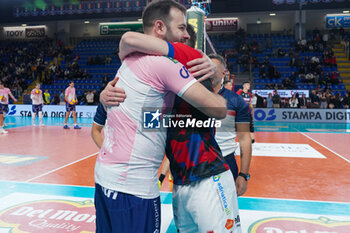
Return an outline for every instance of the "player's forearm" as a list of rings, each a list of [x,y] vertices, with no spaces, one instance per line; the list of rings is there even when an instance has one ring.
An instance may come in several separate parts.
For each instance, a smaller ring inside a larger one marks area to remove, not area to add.
[[[247,122],[243,122],[241,123],[236,123],[237,135],[239,139],[240,148],[241,154],[241,164],[240,169],[241,167],[241,172],[246,174],[249,173],[249,169],[252,156],[252,146],[250,132],[249,128],[249,123]]]
[[[101,131],[99,131],[93,126],[92,130],[91,131],[91,136],[97,147],[100,149],[103,143],[103,137]]]
[[[121,39],[119,46],[119,50],[122,57],[123,58],[130,54],[134,52],[138,52],[155,55],[167,55],[168,53],[168,43],[163,40],[159,39],[155,37],[140,33],[134,32],[127,32],[125,33],[124,33]]]
[[[252,155],[252,148],[251,139],[249,131],[245,131],[247,132],[240,132],[238,133],[240,149],[241,153],[241,163],[240,172],[245,173],[245,174],[249,173],[249,169],[251,161]]]
[[[17,100],[13,95],[12,93],[9,93],[9,95],[13,101],[17,101]]]
[[[207,116],[219,119],[222,119],[226,117],[227,110],[226,101],[222,96],[213,93],[207,90],[203,85],[198,82],[197,82],[187,89],[182,97],[185,101],[189,103],[200,111],[207,115]]]

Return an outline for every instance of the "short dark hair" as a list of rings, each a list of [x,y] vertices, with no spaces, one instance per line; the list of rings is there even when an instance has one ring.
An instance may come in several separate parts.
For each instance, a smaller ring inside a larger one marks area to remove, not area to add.
[[[155,0],[148,4],[144,9],[142,13],[143,27],[144,33],[148,29],[153,27],[155,21],[157,20],[161,20],[167,25],[169,24],[170,18],[170,12],[171,8],[175,8],[181,11],[185,15],[186,15],[187,9],[181,4],[175,1],[171,0]]]
[[[227,65],[226,67],[226,62],[225,60],[221,55],[212,53],[213,54],[209,54],[208,57],[211,59],[217,59],[225,68],[226,70]]]
[[[227,85],[225,84],[230,83],[232,84],[233,83],[229,80],[224,80],[223,85]]]
[[[187,28],[186,29],[189,35],[190,35],[190,39],[187,41],[189,42],[187,42],[190,47],[195,48],[196,43],[197,39],[197,35],[195,31],[193,26],[191,24],[187,24]]]
[[[246,84],[250,84],[250,81],[245,81],[241,84],[243,85]]]

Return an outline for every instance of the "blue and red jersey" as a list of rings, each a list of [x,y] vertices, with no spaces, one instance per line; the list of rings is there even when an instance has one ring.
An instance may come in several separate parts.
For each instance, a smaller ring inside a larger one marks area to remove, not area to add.
[[[188,184],[195,181],[221,173],[229,169],[228,165],[223,158],[221,151],[215,139],[215,127],[201,128],[193,127],[172,127],[167,130],[166,154],[170,162],[170,168],[173,178],[174,184],[179,185]],[[180,97],[176,97],[172,113],[172,115],[180,117],[174,117],[173,120],[180,120],[181,115],[184,116],[191,116],[189,118],[203,121],[210,120],[210,118],[189,104]],[[171,54],[174,58],[183,64],[188,68],[186,64],[190,61],[197,58],[201,58],[202,56],[198,51],[190,47],[180,43],[175,43],[173,44],[169,44],[169,50],[173,49],[173,54]],[[213,91],[212,85],[210,80],[205,80],[202,84],[211,91]]]

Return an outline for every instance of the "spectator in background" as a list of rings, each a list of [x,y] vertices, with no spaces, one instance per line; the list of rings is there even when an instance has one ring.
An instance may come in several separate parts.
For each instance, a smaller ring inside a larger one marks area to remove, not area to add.
[[[281,47],[277,50],[277,56],[280,57],[284,57],[286,54]]]
[[[88,91],[86,97],[86,101],[88,105],[93,105],[94,103],[94,95],[92,91]]]
[[[108,75],[106,73],[103,78],[102,83],[103,84],[107,85],[109,81]]]
[[[44,99],[43,97],[44,101],[44,104],[48,104],[47,105],[51,103],[51,96],[47,89],[46,89],[44,93],[43,92]]]
[[[335,71],[333,73],[332,71],[331,79],[331,83],[334,84],[338,84],[339,82],[339,73]]]
[[[310,108],[318,108],[320,107],[320,103],[319,103],[320,101],[318,96],[317,95],[315,90],[312,90],[312,93],[310,95]]]
[[[308,101],[305,94],[302,94],[302,96],[299,100],[299,102],[298,100],[300,108],[305,109],[307,108],[307,105]]]
[[[92,92],[94,95],[94,100],[93,104],[96,105],[98,105],[99,102],[100,92],[97,92],[97,90],[93,90]]]
[[[23,93],[23,104],[31,104],[31,100],[30,96],[27,91],[26,89]]]
[[[274,92],[273,98],[272,96],[273,108],[280,108],[281,100],[280,96],[277,91],[276,89]]]
[[[269,108],[273,108],[272,93],[269,93],[267,98],[266,101],[267,106],[265,107]]]
[[[105,61],[105,65],[110,65],[112,61],[112,60],[111,56],[107,55],[109,56],[106,56]]]
[[[298,67],[297,62],[297,61],[296,57],[292,57],[289,63],[289,64],[291,68],[296,67]]]
[[[61,105],[65,105],[65,94],[63,90],[59,96],[60,101],[59,104]]]
[[[349,93],[348,91],[345,95],[345,96],[342,101],[343,108],[348,109],[349,109],[350,104],[350,100]]]
[[[256,108],[257,100],[257,98],[255,94],[252,94],[251,101],[251,102],[253,106],[253,108]]]
[[[281,108],[289,108],[290,107],[289,102],[289,98],[283,98],[282,97],[281,102],[280,104]]]
[[[257,94],[255,94],[257,98],[257,102],[256,107],[259,108],[264,108],[264,98],[260,96],[260,95],[256,93]]]
[[[55,93],[55,94],[51,103],[51,105],[59,105],[60,103],[60,98],[58,94],[59,93]]]
[[[327,32],[325,32],[322,37],[323,42],[324,46],[328,46],[327,45],[329,39],[329,36]]]
[[[298,98],[297,99],[295,94],[293,94],[291,99],[289,99],[289,107],[292,108],[297,108],[299,103]]]
[[[322,109],[326,109],[327,107],[327,99],[326,94],[327,93],[323,92],[320,98],[320,108]]]
[[[309,73],[308,71],[308,75],[307,73],[305,77],[305,82],[310,83],[314,83],[315,81],[314,75],[313,75],[311,71]]]

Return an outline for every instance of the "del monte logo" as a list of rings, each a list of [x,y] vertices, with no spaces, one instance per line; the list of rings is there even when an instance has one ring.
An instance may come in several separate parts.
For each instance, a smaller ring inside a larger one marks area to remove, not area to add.
[[[321,217],[317,219],[310,219],[291,217],[276,217],[272,218],[268,218],[260,220],[252,224],[248,229],[248,233],[350,233],[350,221],[337,221],[331,220],[325,217]]]
[[[95,232],[95,219],[96,219],[94,206],[92,201],[90,200],[82,202],[77,202],[65,200],[43,200],[38,201],[22,203],[18,205],[10,207],[0,212],[0,227],[12,228],[11,233],[32,233],[63,232],[86,233]]]

